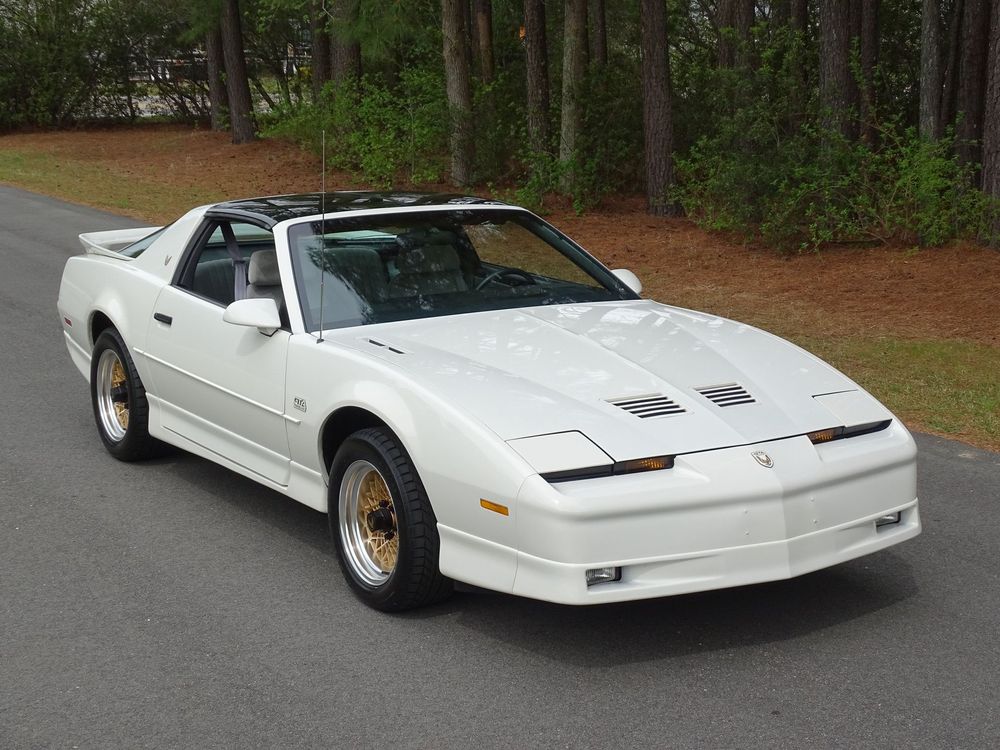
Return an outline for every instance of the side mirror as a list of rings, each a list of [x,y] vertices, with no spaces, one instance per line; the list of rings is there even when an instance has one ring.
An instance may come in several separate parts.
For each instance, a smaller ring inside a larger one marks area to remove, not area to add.
[[[236,325],[257,328],[264,335],[271,336],[281,325],[278,309],[274,300],[270,298],[255,298],[238,300],[232,303],[224,310],[223,321]]]
[[[642,284],[638,277],[631,271],[627,269],[616,269],[611,272],[630,289],[638,295],[642,293]]]

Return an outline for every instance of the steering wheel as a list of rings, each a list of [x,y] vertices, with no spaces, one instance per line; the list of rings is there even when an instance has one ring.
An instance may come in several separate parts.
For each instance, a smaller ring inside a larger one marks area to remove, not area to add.
[[[476,291],[480,290],[493,280],[506,276],[515,276],[524,280],[531,284],[538,284],[533,276],[527,272],[516,268],[504,268],[498,269],[490,273],[475,286]]]

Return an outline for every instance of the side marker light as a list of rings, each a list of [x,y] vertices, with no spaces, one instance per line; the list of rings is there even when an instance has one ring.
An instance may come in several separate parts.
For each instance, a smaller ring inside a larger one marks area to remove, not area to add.
[[[507,506],[500,504],[481,498],[480,503],[481,507],[485,509],[499,514],[505,516],[509,516],[509,509]]]

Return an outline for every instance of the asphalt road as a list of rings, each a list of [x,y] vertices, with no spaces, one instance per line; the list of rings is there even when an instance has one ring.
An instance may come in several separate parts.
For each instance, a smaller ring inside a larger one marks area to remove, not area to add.
[[[924,535],[891,550],[791,581],[633,604],[576,609],[479,592],[459,594],[442,607],[389,617],[363,608],[346,590],[328,544],[324,517],[208,462],[184,454],[137,466],[115,462],[100,446],[92,420],[88,389],[64,350],[55,304],[62,264],[78,250],[77,233],[131,225],[130,221],[0,186],[0,298],[2,386],[0,400],[0,747],[371,747],[460,748],[585,747],[996,747],[1000,739],[1000,456],[941,439],[918,435]]]

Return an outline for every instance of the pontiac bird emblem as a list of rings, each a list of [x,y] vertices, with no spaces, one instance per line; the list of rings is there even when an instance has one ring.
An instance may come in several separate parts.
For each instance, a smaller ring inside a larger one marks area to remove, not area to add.
[[[773,468],[774,463],[771,457],[765,451],[754,451],[751,455],[757,462],[757,463],[766,468]]]

